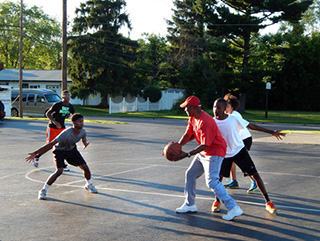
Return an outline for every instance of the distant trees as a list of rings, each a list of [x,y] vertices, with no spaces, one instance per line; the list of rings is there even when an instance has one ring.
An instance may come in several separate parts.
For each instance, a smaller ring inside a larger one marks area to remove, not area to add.
[[[23,68],[30,69],[56,69],[60,68],[61,56],[61,42],[60,40],[61,32],[59,23],[55,20],[51,18],[36,6],[28,8],[24,5],[23,6]],[[4,63],[5,68],[19,68],[19,30],[20,8],[20,4],[6,1],[0,4],[0,62]]]
[[[135,72],[131,67],[136,60],[135,49],[138,45],[136,42],[122,36],[119,32],[120,26],[127,25],[130,29],[130,22],[127,14],[120,11],[125,5],[125,0],[109,0],[105,1],[91,0],[85,3],[81,3],[80,8],[76,9],[77,16],[74,20],[74,24],[72,28],[73,36],[69,38],[68,44],[70,57],[69,74],[73,81],[73,85],[71,91],[73,95],[82,98],[94,93],[99,92],[102,98],[101,106],[106,106],[108,93],[112,96],[120,94],[125,95],[136,91],[134,79]]]

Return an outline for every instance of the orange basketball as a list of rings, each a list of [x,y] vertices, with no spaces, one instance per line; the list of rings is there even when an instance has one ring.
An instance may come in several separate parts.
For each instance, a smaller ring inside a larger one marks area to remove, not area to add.
[[[180,144],[176,142],[172,142],[168,143],[165,147],[163,151],[163,155],[165,156],[167,160],[171,161],[175,161],[173,159],[180,154],[182,149]]]

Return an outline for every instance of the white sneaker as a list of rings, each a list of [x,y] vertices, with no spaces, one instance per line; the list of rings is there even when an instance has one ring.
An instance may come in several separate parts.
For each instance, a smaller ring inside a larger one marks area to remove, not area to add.
[[[37,169],[39,166],[39,158],[37,157],[36,156],[33,160],[33,164]]]
[[[239,206],[237,204],[235,207],[229,210],[228,209],[227,215],[223,215],[222,217],[224,220],[228,220],[229,221],[242,214],[243,214],[243,212]]]
[[[93,193],[98,193],[98,192],[94,185],[92,184],[88,185],[85,185],[84,188],[90,192]]]
[[[187,204],[183,204],[182,206],[176,209],[176,213],[193,213],[197,212],[197,208],[195,204],[193,205],[188,206]]]
[[[38,194],[38,199],[41,200],[46,200],[46,190],[42,189],[41,189]]]
[[[69,172],[71,170],[67,167],[66,166],[63,170],[66,172]]]

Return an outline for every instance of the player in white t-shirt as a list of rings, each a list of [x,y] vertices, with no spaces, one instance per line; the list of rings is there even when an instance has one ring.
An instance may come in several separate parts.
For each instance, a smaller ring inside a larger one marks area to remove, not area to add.
[[[226,114],[227,101],[219,97],[214,103],[213,110],[215,116],[214,119],[222,135],[227,143],[227,149],[226,154],[221,166],[220,176],[221,182],[223,177],[230,177],[230,171],[233,161],[241,169],[245,176],[249,176],[256,181],[258,187],[265,199],[266,203],[266,210],[273,214],[276,210],[274,204],[270,200],[263,182],[246,148],[239,134],[239,130],[245,128],[255,129],[269,133],[273,135],[278,139],[285,135],[276,130],[274,131],[257,126],[235,116]],[[213,204],[212,211],[216,211],[220,210],[220,201],[216,197],[216,200]]]
[[[226,111],[227,114],[231,114],[243,119],[242,115],[237,111],[236,110],[240,107],[240,103],[237,97],[232,95],[233,94],[229,93],[224,96],[224,98],[227,102],[227,106]],[[247,127],[239,130],[239,134],[243,141],[246,148],[248,152],[251,148],[252,142],[252,136],[248,128]],[[239,185],[236,176],[236,167],[234,163],[233,163],[231,168],[230,175],[230,181],[227,185],[223,185],[227,188],[234,189],[238,189]],[[258,189],[258,188],[254,180],[255,179],[251,179],[251,185],[247,191],[247,193],[251,193]]]

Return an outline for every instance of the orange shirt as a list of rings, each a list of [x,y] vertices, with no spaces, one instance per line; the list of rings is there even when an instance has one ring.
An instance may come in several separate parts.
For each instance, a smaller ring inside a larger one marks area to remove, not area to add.
[[[203,151],[201,153],[207,156],[216,156],[225,157],[227,145],[220,132],[213,118],[208,114],[201,109],[201,114],[199,119],[192,117],[189,118],[188,125],[186,130],[186,134],[190,136],[194,135],[199,145],[207,145],[208,147]]]

